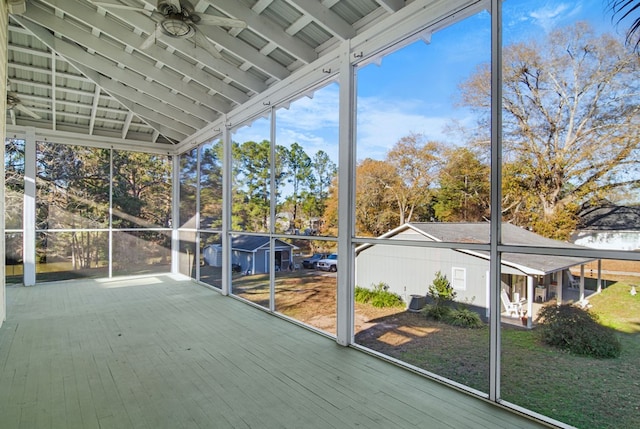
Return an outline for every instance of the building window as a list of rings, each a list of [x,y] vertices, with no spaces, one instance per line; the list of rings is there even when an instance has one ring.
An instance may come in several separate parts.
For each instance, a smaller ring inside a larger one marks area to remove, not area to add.
[[[451,283],[453,288],[457,290],[466,290],[466,269],[464,268],[452,267],[452,278]]]

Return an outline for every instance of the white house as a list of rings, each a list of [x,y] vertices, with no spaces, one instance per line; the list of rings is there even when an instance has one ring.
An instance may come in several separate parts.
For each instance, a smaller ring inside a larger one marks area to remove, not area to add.
[[[438,270],[448,278],[457,294],[457,301],[466,303],[485,318],[489,316],[489,252],[464,249],[464,243],[488,243],[490,223],[415,223],[405,224],[385,234],[380,238],[442,242],[459,242],[461,247],[456,249],[417,246],[413,247],[384,244],[365,244],[356,249],[356,286],[371,287],[382,282],[389,286],[389,290],[401,295],[407,303],[412,295],[425,295]],[[567,269],[592,261],[585,258],[519,254],[503,254],[501,287],[511,302],[526,301],[523,310],[528,308],[528,314],[532,314],[532,301],[543,302],[555,296],[562,302],[562,284],[580,287],[580,297],[584,297],[584,282],[574,279]],[[579,248],[580,246],[546,238],[524,229],[510,224],[502,224],[503,241],[516,245]]]
[[[609,203],[604,203],[597,206],[587,206],[579,214],[581,222],[571,239],[576,244],[588,247],[606,250],[620,250],[635,251],[640,250],[640,207],[634,206],[620,206]]]

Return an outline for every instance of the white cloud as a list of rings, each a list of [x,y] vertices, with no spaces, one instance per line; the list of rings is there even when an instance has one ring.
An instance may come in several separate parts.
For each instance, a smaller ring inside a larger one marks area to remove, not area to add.
[[[370,98],[365,99],[359,98],[357,135],[358,143],[358,159],[367,157],[379,159],[384,158],[388,150],[403,137],[407,136],[412,133],[423,134],[427,140],[448,141],[447,136],[444,132],[446,125],[455,117],[449,116],[427,116],[421,113],[418,102]]]

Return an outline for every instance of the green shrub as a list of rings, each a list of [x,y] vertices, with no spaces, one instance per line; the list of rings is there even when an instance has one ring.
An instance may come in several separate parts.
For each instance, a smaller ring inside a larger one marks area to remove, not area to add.
[[[468,328],[479,328],[484,326],[482,320],[478,314],[466,308],[460,308],[462,309],[451,310],[445,320],[445,322],[453,326]]]
[[[439,321],[443,321],[447,319],[452,311],[450,307],[442,305],[438,305],[432,304],[434,305],[429,305],[425,306],[423,312],[427,318]]]
[[[428,295],[433,301],[435,306],[439,307],[442,306],[446,306],[450,302],[454,300],[457,295],[446,276],[439,271],[438,270],[432,283],[428,288]]]
[[[373,290],[357,286],[355,289],[355,301],[361,303],[367,303],[377,308],[390,307],[397,307],[404,306],[402,299],[398,294],[388,291],[389,286],[382,282],[375,285],[373,285]]]
[[[356,286],[355,288],[355,292],[354,297],[356,302],[365,304],[369,302],[373,294],[373,291],[364,287]]]
[[[621,350],[621,343],[612,330],[599,324],[597,316],[588,311],[569,304],[559,305],[548,305],[542,308],[538,314],[539,331],[543,342],[547,344],[576,354],[600,358],[615,358],[620,356]]]

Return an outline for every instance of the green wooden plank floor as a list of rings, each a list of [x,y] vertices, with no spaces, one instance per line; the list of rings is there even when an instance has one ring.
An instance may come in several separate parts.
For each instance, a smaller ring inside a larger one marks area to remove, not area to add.
[[[8,319],[0,330],[0,427],[4,429],[21,428],[120,428],[381,428],[536,428],[542,425],[351,348],[342,347],[327,338],[185,280],[168,275],[50,283],[28,288],[13,286],[7,288]]]

